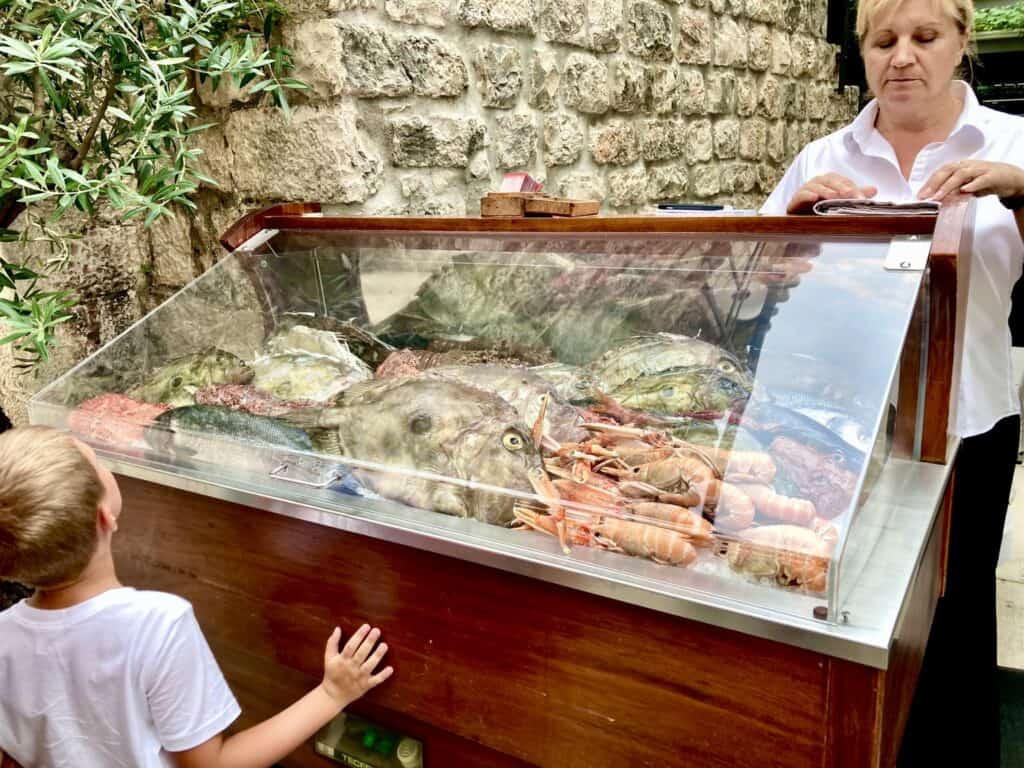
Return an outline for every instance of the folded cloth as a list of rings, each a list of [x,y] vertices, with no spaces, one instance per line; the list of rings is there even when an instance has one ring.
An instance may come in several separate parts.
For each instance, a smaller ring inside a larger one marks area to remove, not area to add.
[[[853,199],[834,199],[817,201],[813,208],[814,213],[822,215],[873,215],[896,216],[925,215],[937,215],[940,206],[940,202],[927,200],[900,202],[869,199],[851,198]]]

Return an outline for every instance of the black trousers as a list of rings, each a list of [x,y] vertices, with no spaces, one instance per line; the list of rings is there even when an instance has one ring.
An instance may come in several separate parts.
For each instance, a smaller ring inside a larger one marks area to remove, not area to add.
[[[939,600],[898,763],[901,768],[930,768],[934,766],[969,766],[973,768],[998,768],[1000,759],[1000,726],[997,666],[996,595],[995,573],[1018,449],[1020,416],[1011,416],[1000,421],[987,433],[963,439],[956,463],[945,596]]]

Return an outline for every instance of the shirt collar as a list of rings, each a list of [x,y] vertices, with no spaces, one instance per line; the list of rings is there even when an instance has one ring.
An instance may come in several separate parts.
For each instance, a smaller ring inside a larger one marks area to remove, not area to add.
[[[963,107],[959,117],[950,134],[950,140],[962,131],[967,133],[974,132],[984,141],[985,137],[985,128],[988,122],[976,95],[965,81],[956,80],[953,86],[960,88],[963,96]],[[878,99],[874,99],[865,106],[846,130],[845,138],[848,143],[853,142],[863,153],[869,146],[870,140],[876,131],[875,124],[878,112]]]

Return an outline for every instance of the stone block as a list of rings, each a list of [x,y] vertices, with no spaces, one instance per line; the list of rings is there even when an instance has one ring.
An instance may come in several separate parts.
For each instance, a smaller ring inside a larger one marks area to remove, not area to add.
[[[761,163],[756,167],[757,182],[756,189],[766,195],[770,194],[781,180],[784,173],[784,169],[776,165]]]
[[[833,89],[827,84],[814,83],[807,86],[806,116],[812,120],[822,120],[826,118],[830,97]]]
[[[713,62],[715,66],[741,68],[745,68],[747,64],[747,31],[742,25],[732,18],[727,16],[723,16],[716,19],[713,28]]]
[[[703,73],[698,68],[682,67],[679,73],[679,82],[676,92],[676,108],[679,113],[686,115],[702,115],[708,113],[708,96]]]
[[[532,34],[535,28],[534,7],[532,0],[458,0],[455,11],[455,15],[460,24],[472,28],[481,26],[504,32]]]
[[[769,159],[776,163],[782,163],[786,160],[785,127],[785,121],[779,120],[772,123],[768,126],[766,152]]]
[[[152,257],[152,272],[151,279],[153,283],[177,288],[185,285],[197,276],[196,267],[193,260],[193,245],[191,231],[191,221],[194,214],[179,212],[172,216],[164,216],[157,220],[146,232]]]
[[[685,163],[681,162],[656,166],[648,168],[647,199],[654,201],[670,201],[683,199],[687,193],[689,185],[689,174]]]
[[[710,198],[720,193],[720,174],[717,167],[713,165],[701,165],[690,168],[690,176],[691,182],[689,187],[692,191],[693,195],[699,198]]]
[[[761,81],[758,100],[757,115],[777,120],[786,114],[790,92],[785,83],[782,79],[768,74]]]
[[[341,53],[346,75],[346,92],[362,98],[395,97],[407,96],[413,92],[412,82],[403,68],[396,50],[397,41],[383,30],[366,25],[339,25],[339,33],[341,37]]]
[[[495,121],[495,153],[497,167],[504,169],[520,168],[533,163],[537,144],[537,132],[534,115],[529,113],[514,113],[497,117]]]
[[[619,50],[623,32],[624,17],[622,0],[590,0],[587,4],[587,12],[589,35],[586,45],[592,50],[607,53]]]
[[[754,21],[775,24],[781,22],[782,6],[779,0],[746,0],[745,12],[747,17]]]
[[[578,161],[585,144],[585,134],[583,120],[575,115],[564,113],[545,116],[543,125],[544,165],[549,166],[556,166],[573,165]]]
[[[720,70],[714,69],[707,77],[707,110],[709,114],[730,114],[735,111],[736,97],[736,74],[729,70]]]
[[[678,61],[685,64],[704,65],[710,63],[712,50],[712,31],[711,19],[706,10],[696,10],[680,6],[678,19],[679,37],[676,55]]]
[[[542,39],[552,42],[557,42],[586,47],[588,42],[587,23],[587,0],[540,0],[539,28]]]
[[[562,79],[562,98],[565,105],[587,114],[602,114],[608,110],[610,105],[610,98],[607,67],[604,62],[589,54],[573,53],[567,57]]]
[[[198,144],[206,149],[199,165],[243,199],[266,201],[318,200],[327,203],[361,203],[377,192],[383,180],[383,164],[372,142],[362,128],[358,110],[353,103],[340,103],[327,107],[299,106],[288,119],[278,108],[260,108],[231,112],[225,124],[198,135]]]
[[[528,103],[537,110],[545,112],[553,110],[557,107],[557,96],[560,80],[560,71],[558,65],[558,57],[554,51],[548,50],[534,49],[531,54],[529,69]]]
[[[626,51],[643,59],[669,61],[672,57],[672,18],[664,7],[650,0],[636,0],[627,6],[625,21],[626,34],[625,39]]]
[[[752,24],[748,31],[748,53],[747,60],[749,68],[754,71],[766,71],[771,65],[773,54],[772,46],[773,40],[771,29],[763,24]]]
[[[687,123],[680,119],[668,119],[664,120],[645,120],[640,128],[641,144],[641,153],[644,161],[655,161],[671,159],[682,157],[688,150],[686,131]]]
[[[777,29],[772,29],[772,42],[771,73],[778,75],[783,75],[788,73],[790,66],[791,55],[789,35],[783,30]]]
[[[427,118],[416,116],[392,118],[389,122],[392,152],[392,162],[398,167],[466,167],[475,153],[487,140],[486,130],[481,121],[475,118]]]
[[[805,83],[789,80],[786,85],[787,95],[787,105],[786,116],[796,119],[799,119],[805,116],[807,87]]]
[[[646,202],[647,180],[647,175],[645,171],[641,170],[619,170],[609,172],[607,177],[608,195],[607,199],[608,203],[617,208],[634,208],[642,205]]]
[[[555,185],[557,195],[574,199],[603,201],[607,195],[606,183],[601,175],[588,172],[570,172],[558,179]]]
[[[629,165],[637,161],[640,156],[640,150],[637,132],[632,124],[621,120],[611,120],[602,126],[591,129],[590,148],[591,155],[596,163],[601,164]]]
[[[613,61],[610,70],[610,105],[613,110],[626,113],[639,111],[646,104],[650,87],[650,77],[649,70],[641,64],[632,59],[618,58]]]
[[[732,118],[727,118],[718,121],[714,126],[714,146],[715,156],[720,159],[730,159],[735,158],[738,151],[740,122]]]
[[[764,157],[767,139],[767,124],[763,119],[755,118],[741,122],[740,128],[739,155],[742,159],[751,160],[760,160]]]
[[[477,48],[475,60],[481,103],[486,107],[507,109],[515,106],[522,86],[522,67],[520,51],[516,47],[497,44],[485,44]]]
[[[468,87],[468,77],[467,68],[458,48],[450,43],[431,36],[423,35],[413,35],[400,40],[398,48],[401,64],[412,84],[413,90],[416,95],[436,98],[460,96]]]
[[[679,82],[678,69],[674,66],[663,67],[655,66],[650,69],[651,77],[650,100],[648,106],[649,110],[658,114],[668,114],[674,110]]]
[[[401,23],[423,25],[438,28],[445,27],[447,18],[448,3],[443,0],[385,0],[384,7],[386,15],[392,20]]]
[[[736,114],[740,117],[748,117],[753,116],[756,112],[760,94],[756,78],[752,75],[748,73],[744,73],[737,76],[736,99]]]
[[[290,50],[296,65],[292,75],[308,85],[312,93],[322,99],[333,99],[347,91],[349,80],[347,66],[342,63],[346,60],[345,37],[342,33],[342,29],[334,19],[307,19],[294,23],[285,23],[282,34],[284,46]],[[411,91],[411,83],[396,74],[392,78],[392,86],[400,92],[407,87]],[[357,78],[366,79],[360,70],[368,66],[365,59],[357,59],[354,63]],[[214,107],[226,105],[208,102]],[[382,53],[389,55],[386,44]]]
[[[749,193],[755,189],[757,181],[756,170],[755,166],[743,163],[728,163],[721,168],[720,193],[732,194],[737,193]]]
[[[706,162],[712,159],[713,153],[713,134],[711,121],[707,119],[701,119],[687,123],[684,133],[684,141],[686,146],[685,157],[689,163]]]

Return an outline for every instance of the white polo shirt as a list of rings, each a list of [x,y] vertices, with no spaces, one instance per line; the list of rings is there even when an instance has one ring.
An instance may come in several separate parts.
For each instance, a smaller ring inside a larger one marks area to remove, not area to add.
[[[873,99],[850,125],[809,144],[801,151],[761,209],[762,214],[783,215],[793,194],[809,179],[830,172],[841,174],[860,186],[877,186],[877,200],[912,201],[933,172],[945,163],[968,158],[1008,163],[1024,167],[1024,117],[1010,115],[982,106],[966,83],[957,80],[954,85],[963,89],[964,107],[948,139],[925,146],[915,159],[909,179],[903,177],[893,148],[874,127],[879,104]],[[952,430],[962,437],[985,433],[1002,418],[1019,413],[1019,403],[1012,375],[1008,321],[1011,305],[1011,292],[1024,263],[1024,245],[1012,214],[992,195],[977,199],[974,242],[970,255],[970,284],[965,324],[961,377]]]

